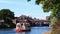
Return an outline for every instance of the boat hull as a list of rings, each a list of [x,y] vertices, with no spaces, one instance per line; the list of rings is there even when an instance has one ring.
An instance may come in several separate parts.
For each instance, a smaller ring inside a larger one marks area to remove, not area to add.
[[[31,30],[16,30],[16,32],[26,32]]]
[[[22,30],[17,29],[16,32],[22,32]]]
[[[22,30],[22,32],[25,32],[30,31],[32,30]]]

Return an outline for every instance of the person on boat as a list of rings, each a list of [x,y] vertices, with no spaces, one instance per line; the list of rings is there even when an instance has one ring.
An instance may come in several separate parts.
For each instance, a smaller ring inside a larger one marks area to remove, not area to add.
[[[25,27],[25,23],[22,23],[22,30],[23,30],[27,29]]]
[[[18,23],[16,25],[16,32],[20,32],[21,30],[21,25],[22,24]]]

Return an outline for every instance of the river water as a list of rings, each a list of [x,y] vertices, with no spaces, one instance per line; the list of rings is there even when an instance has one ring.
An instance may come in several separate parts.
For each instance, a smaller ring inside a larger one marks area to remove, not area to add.
[[[31,31],[27,32],[20,32],[18,33],[14,31],[16,30],[12,29],[8,29],[0,30],[0,34],[43,34],[43,32],[53,29],[50,27],[31,27]]]

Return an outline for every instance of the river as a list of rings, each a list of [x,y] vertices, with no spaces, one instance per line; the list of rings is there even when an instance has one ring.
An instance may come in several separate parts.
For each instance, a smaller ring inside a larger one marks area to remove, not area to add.
[[[20,32],[18,33],[14,31],[16,30],[12,29],[8,29],[0,30],[0,34],[43,34],[43,32],[53,29],[50,27],[31,27],[31,31],[27,32]]]

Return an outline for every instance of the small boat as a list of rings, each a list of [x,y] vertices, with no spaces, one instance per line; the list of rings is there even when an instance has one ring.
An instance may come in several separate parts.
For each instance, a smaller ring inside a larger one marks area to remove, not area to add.
[[[16,32],[19,32],[30,31],[30,25],[27,23],[17,23],[16,26]]]

